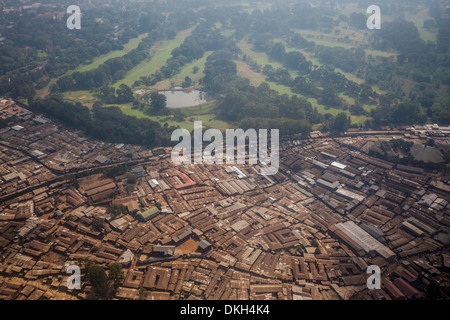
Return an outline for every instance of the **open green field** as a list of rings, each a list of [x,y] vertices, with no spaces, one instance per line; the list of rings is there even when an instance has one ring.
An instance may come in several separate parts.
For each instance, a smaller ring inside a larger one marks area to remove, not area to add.
[[[186,76],[190,77],[193,81],[193,84],[197,84],[204,75],[203,71],[204,73],[205,64],[207,59],[213,52],[214,51],[209,51],[205,53],[203,57],[184,66],[179,73],[170,79],[170,80],[174,85],[175,86],[181,86],[182,83],[186,77]],[[198,67],[198,71],[194,74],[193,71],[194,67]]]
[[[131,51],[137,48],[143,38],[147,36],[147,34],[143,34],[138,37],[130,40],[125,46],[124,44],[124,49],[112,51],[107,54],[100,56],[96,58],[89,64],[84,65],[80,66],[69,73],[78,72],[84,72],[96,69],[102,64],[106,62],[107,60],[115,58],[124,56]]]
[[[290,96],[296,95],[304,98],[311,103],[312,107],[317,109],[320,113],[328,113],[336,115],[343,111],[342,109],[332,108],[328,108],[321,104],[314,98],[305,97],[300,94],[292,92],[291,88],[271,81],[267,81],[265,75],[256,72],[250,69],[250,67],[245,63],[241,61],[235,61],[238,67],[238,74],[249,79],[252,85],[257,86],[263,82],[268,83],[269,87],[274,90],[278,91],[279,94],[286,94]]]
[[[46,57],[49,55],[41,50],[38,50],[37,52],[37,56],[40,58]]]
[[[314,55],[313,53],[308,52],[303,49],[299,49],[290,47],[287,46],[285,42],[282,43],[286,45],[286,51],[290,52],[291,51],[298,51],[302,53],[308,61],[310,61],[314,66],[318,66],[319,67],[323,65],[319,62],[319,61]],[[335,68],[337,72],[338,72],[342,74],[350,81],[352,81],[358,84],[360,84],[364,83],[364,80],[351,73],[345,72],[341,69],[337,68]],[[386,92],[382,90],[381,90],[375,86],[372,86],[372,90],[373,90],[379,94],[385,94]]]
[[[112,51],[106,54],[94,58],[92,62],[88,64],[82,65],[73,70],[71,70],[64,74],[63,76],[71,74],[75,72],[83,72],[95,69],[108,60],[114,58],[123,56],[128,53],[132,50],[138,47],[138,46],[141,41],[147,34],[143,34],[138,37],[130,40],[127,44],[125,44],[123,50],[118,50]],[[36,91],[37,97],[44,97],[49,94],[49,90],[52,85],[56,83],[59,78],[54,78],[50,80],[48,85],[42,89]]]
[[[239,48],[241,49],[243,53],[247,54],[251,59],[259,65],[263,67],[266,65],[271,65],[274,69],[283,68],[284,68],[282,64],[278,62],[270,60],[266,53],[262,52],[257,52],[252,49],[252,45],[246,41],[245,40],[241,40],[238,44]],[[289,70],[291,77],[295,78],[298,74],[296,72]]]
[[[121,109],[124,114],[135,117],[139,119],[146,118],[164,125],[166,122],[168,126],[180,127],[191,131],[194,127],[194,121],[202,121],[203,126],[206,128],[210,127],[222,130],[234,127],[226,122],[216,119],[216,118],[211,109],[215,107],[215,102],[212,102],[199,106],[177,109],[185,115],[185,119],[182,121],[177,121],[172,115],[164,116],[156,116],[146,115],[142,110],[132,109],[132,104],[126,104],[118,106],[117,104],[110,105],[106,105],[106,107],[117,106]]]
[[[313,41],[316,45],[320,45],[330,47],[342,47],[346,49],[354,48],[360,45],[364,45],[368,43],[367,39],[370,35],[365,31],[359,31],[352,29],[348,29],[341,27],[336,28],[340,33],[337,35],[333,33],[330,34],[319,31],[297,29],[296,32],[309,41]],[[366,56],[373,55],[371,56],[387,57],[396,56],[396,53],[370,49],[365,49]]]
[[[172,51],[183,43],[184,39],[190,35],[195,27],[191,27],[190,29],[184,30],[178,33],[174,39],[170,40],[161,41],[150,49],[150,53],[151,57],[143,61],[128,72],[123,79],[116,82],[112,87],[118,88],[121,84],[125,84],[130,87],[131,87],[134,82],[139,79],[143,76],[148,76],[150,75],[162,67],[171,56]]]
[[[99,100],[92,95],[92,93],[91,92],[82,90],[84,91],[72,91],[64,92],[63,95],[64,99],[68,100],[72,102],[79,102],[88,107],[92,107],[93,103]]]
[[[326,34],[319,31],[318,31],[298,29],[294,31],[299,34],[304,38],[309,41],[311,41],[318,45],[326,46],[331,47],[337,47],[335,46],[343,47],[347,49],[356,47],[356,45],[351,43],[346,43],[342,41],[337,40],[338,36],[334,36],[333,34]]]
[[[424,29],[423,26],[424,21],[428,19],[432,19],[432,18],[429,13],[429,9],[422,9],[417,13],[413,15],[408,15],[406,16],[406,20],[413,22],[417,28],[421,37],[424,41],[428,41],[435,42],[437,41],[437,34]]]

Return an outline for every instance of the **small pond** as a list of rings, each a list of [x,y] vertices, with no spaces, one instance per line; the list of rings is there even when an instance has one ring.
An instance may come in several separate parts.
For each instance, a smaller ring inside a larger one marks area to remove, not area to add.
[[[198,90],[187,91],[177,90],[167,90],[158,92],[165,95],[167,99],[167,108],[179,108],[196,106],[207,103],[207,96],[205,92]]]

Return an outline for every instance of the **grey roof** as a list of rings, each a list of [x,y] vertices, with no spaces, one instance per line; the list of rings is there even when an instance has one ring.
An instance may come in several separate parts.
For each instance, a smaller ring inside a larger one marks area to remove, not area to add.
[[[341,222],[336,224],[337,227],[359,245],[367,252],[375,251],[386,259],[390,258],[395,257],[395,253],[387,247],[382,244],[361,228],[352,221],[347,221],[345,222]]]
[[[422,145],[414,145],[411,149],[411,153],[414,158],[414,160],[418,161],[422,161],[426,163],[440,163],[444,162],[444,159],[441,152],[436,148],[434,147]]]
[[[212,245],[206,240],[203,240],[199,242],[198,245],[201,249],[205,249],[210,246]]]
[[[153,252],[162,253],[165,255],[169,255],[172,256],[174,254],[176,246],[160,246],[158,245],[153,247]]]

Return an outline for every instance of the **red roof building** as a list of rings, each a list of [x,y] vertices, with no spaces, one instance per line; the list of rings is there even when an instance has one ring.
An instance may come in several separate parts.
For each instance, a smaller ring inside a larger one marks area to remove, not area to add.
[[[384,284],[384,286],[387,291],[393,298],[398,300],[402,300],[406,299],[405,295],[391,282],[390,281],[386,281]]]
[[[180,189],[195,185],[196,183],[196,182],[189,178],[186,174],[182,173],[178,176],[183,180],[184,184],[174,186],[176,190],[177,189]]]

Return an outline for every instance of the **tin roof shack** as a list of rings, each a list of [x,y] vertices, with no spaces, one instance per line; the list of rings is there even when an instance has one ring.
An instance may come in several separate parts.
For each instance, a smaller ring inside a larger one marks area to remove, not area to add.
[[[152,253],[158,255],[165,257],[173,256],[175,252],[175,246],[166,246],[158,245],[153,247]]]
[[[138,211],[136,216],[140,221],[144,222],[148,221],[153,218],[157,216],[160,212],[160,210],[155,206],[156,207],[149,208],[142,212],[140,211]]]
[[[178,235],[174,237],[173,238],[172,240],[177,244],[181,243],[183,241],[189,237],[193,234],[193,227],[188,227],[188,228]]]
[[[205,252],[209,250],[212,246],[207,240],[203,240],[198,243],[198,245],[199,249],[203,252]]]
[[[137,167],[139,168],[135,168],[131,170],[131,173],[136,174],[138,178],[142,178],[145,172],[144,168],[142,167]]]

